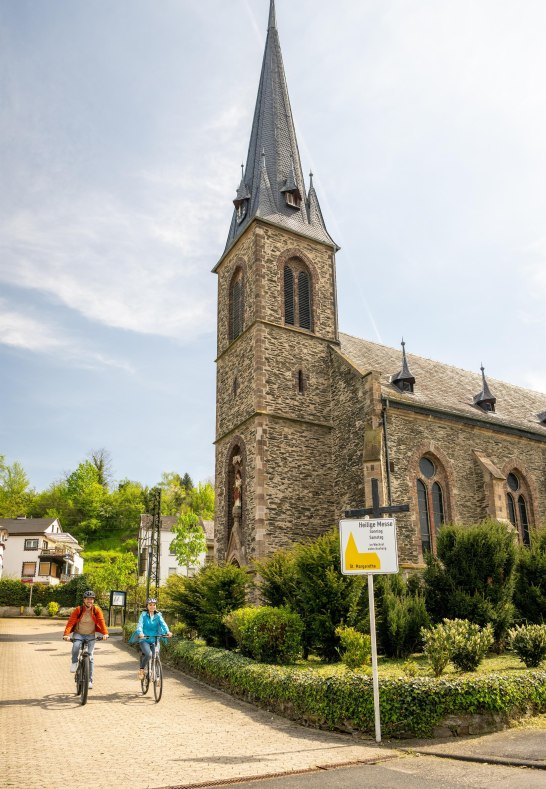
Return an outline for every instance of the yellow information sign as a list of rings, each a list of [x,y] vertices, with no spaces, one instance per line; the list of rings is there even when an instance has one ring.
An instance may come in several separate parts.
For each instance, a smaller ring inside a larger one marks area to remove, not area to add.
[[[398,572],[398,558],[395,519],[389,518],[382,519],[344,520],[340,521],[341,570],[344,575],[361,574],[390,574]]]

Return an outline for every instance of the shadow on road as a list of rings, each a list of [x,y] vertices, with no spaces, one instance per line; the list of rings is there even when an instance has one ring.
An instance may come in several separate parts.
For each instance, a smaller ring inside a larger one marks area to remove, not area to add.
[[[79,699],[75,694],[59,693],[57,694],[50,694],[41,698],[24,698],[0,701],[0,708],[9,707],[28,706],[39,707],[46,710],[52,710],[67,709],[81,706]],[[119,703],[125,705],[136,705],[149,703],[150,699],[144,697],[140,694],[124,692],[117,692],[105,694],[96,694],[92,691],[90,691],[88,702],[99,701],[113,703]]]

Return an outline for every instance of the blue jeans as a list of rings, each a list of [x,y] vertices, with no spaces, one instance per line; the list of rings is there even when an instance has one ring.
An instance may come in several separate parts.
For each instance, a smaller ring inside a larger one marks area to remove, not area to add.
[[[95,638],[95,634],[85,635],[74,633],[73,638],[74,640],[72,650],[72,663],[77,663],[81,641],[88,641],[88,650],[90,661],[90,675],[89,679],[92,683],[93,678],[94,664],[94,650],[96,641]]]
[[[140,668],[144,670],[147,666],[152,654],[152,649],[154,649],[156,645],[145,640],[140,640],[139,645],[141,653],[140,658]],[[160,644],[158,641],[157,646],[158,653],[159,652]]]

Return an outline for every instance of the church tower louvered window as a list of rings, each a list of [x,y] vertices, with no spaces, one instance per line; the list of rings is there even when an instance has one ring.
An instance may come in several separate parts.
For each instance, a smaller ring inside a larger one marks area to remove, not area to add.
[[[235,273],[232,280],[230,288],[229,332],[230,340],[236,339],[243,332],[244,312],[244,282],[242,270],[238,269]]]
[[[291,260],[284,267],[283,281],[284,287],[284,321],[286,325],[294,326],[311,331],[313,330],[312,309],[312,281],[309,273],[300,260]]]

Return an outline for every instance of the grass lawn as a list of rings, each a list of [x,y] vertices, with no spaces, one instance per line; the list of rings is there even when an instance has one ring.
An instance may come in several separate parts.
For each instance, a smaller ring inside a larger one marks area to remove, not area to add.
[[[486,657],[475,672],[470,673],[465,676],[472,676],[483,674],[498,673],[512,675],[528,671],[515,653],[507,653],[502,655],[491,655]],[[299,661],[291,666],[292,668],[311,669],[324,676],[330,676],[350,671],[342,663],[329,664],[312,657],[305,661]],[[378,660],[379,678],[393,678],[407,676],[404,670],[405,659],[386,658],[379,655]],[[423,654],[414,654],[408,661],[417,665],[417,672],[415,676],[433,676],[429,665]],[[466,675],[457,670],[449,663],[442,676],[449,679]]]

